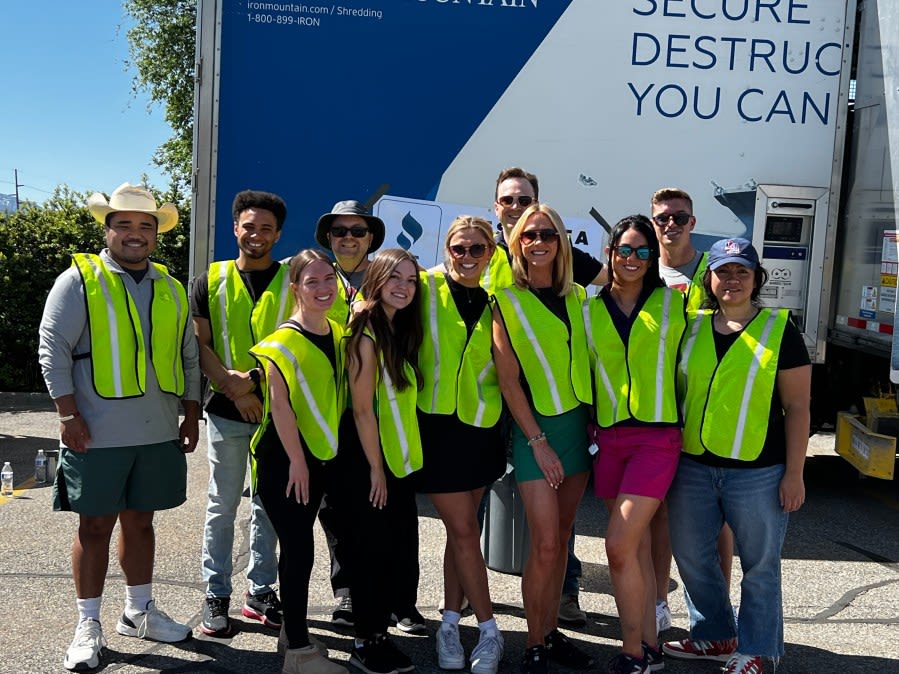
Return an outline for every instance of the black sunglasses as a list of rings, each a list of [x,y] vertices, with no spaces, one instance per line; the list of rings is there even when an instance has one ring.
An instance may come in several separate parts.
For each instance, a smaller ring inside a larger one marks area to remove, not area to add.
[[[370,232],[367,228],[360,226],[354,226],[350,227],[342,226],[335,226],[330,229],[330,234],[332,237],[341,238],[346,237],[349,232],[354,238],[363,238]]]
[[[546,229],[530,230],[522,230],[519,236],[520,240],[525,243],[533,243],[538,239],[543,242],[551,242],[557,240],[560,234],[555,229],[545,228]]]
[[[625,259],[629,258],[632,254],[636,253],[637,258],[644,261],[650,259],[652,251],[648,246],[642,246],[636,247],[624,244],[613,247],[619,258]]]
[[[460,259],[464,257],[466,253],[475,259],[479,259],[483,257],[487,249],[486,244],[474,244],[467,247],[460,245],[453,245],[449,246],[450,253],[453,258]]]
[[[655,223],[660,226],[665,226],[672,218],[677,226],[683,226],[687,224],[692,216],[692,214],[681,212],[671,214],[659,214],[652,217]]]
[[[497,202],[506,207],[509,207],[516,203],[521,207],[526,208],[535,202],[535,198],[528,196],[502,196],[497,198]]]

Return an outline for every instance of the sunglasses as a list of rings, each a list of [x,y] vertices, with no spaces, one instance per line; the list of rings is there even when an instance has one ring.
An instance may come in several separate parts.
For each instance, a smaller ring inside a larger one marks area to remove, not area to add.
[[[552,242],[558,240],[559,234],[555,229],[545,228],[546,229],[530,230],[521,231],[519,237],[522,242],[530,244],[534,242],[538,239],[542,242]]]
[[[692,216],[692,214],[681,212],[671,214],[659,214],[652,217],[655,223],[660,226],[665,226],[672,218],[677,226],[683,226],[687,224]]]
[[[462,259],[466,254],[475,259],[479,259],[483,257],[487,249],[487,244],[474,244],[467,247],[460,245],[453,245],[449,246],[449,251],[452,257],[456,259]]]
[[[506,207],[510,207],[517,202],[520,207],[525,208],[535,202],[535,198],[528,196],[502,196],[497,198],[497,202]]]
[[[626,244],[613,247],[618,257],[625,260],[635,253],[638,259],[644,261],[650,259],[652,251],[648,246],[643,246],[635,247]]]
[[[342,226],[336,226],[330,229],[330,236],[337,238],[341,238],[346,237],[348,233],[355,238],[363,238],[370,232],[367,228],[360,226],[354,226],[350,227]]]

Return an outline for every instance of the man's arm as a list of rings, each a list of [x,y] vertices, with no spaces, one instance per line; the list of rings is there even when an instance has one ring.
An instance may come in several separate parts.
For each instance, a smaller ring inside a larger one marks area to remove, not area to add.
[[[262,404],[253,392],[255,385],[248,371],[230,370],[225,367],[214,350],[211,325],[208,319],[194,316],[193,321],[194,330],[199,351],[199,365],[203,373],[227,398],[233,402],[244,420],[250,423],[260,423],[262,416]]]

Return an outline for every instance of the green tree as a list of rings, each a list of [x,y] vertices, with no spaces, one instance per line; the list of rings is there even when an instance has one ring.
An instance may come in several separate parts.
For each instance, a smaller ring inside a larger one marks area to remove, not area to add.
[[[190,187],[192,159],[194,86],[197,0],[125,0],[123,6],[136,24],[127,31],[132,66],[138,71],[132,83],[133,92],[145,91],[153,102],[163,104],[165,118],[174,131],[171,138],[158,148],[153,161],[167,173],[176,189],[185,190]]]

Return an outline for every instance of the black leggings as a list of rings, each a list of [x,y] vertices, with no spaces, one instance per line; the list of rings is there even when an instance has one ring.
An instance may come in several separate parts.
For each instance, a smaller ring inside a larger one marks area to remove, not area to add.
[[[280,597],[282,605],[285,632],[291,649],[302,648],[310,644],[307,623],[309,583],[314,560],[314,543],[313,528],[327,480],[331,472],[330,462],[324,462],[314,457],[306,449],[304,454],[309,472],[309,502],[305,505],[298,503],[293,491],[288,499],[285,495],[290,462],[279,440],[273,423],[270,423],[256,451],[257,469],[257,492],[279,539],[280,552],[278,565],[280,584]]]

